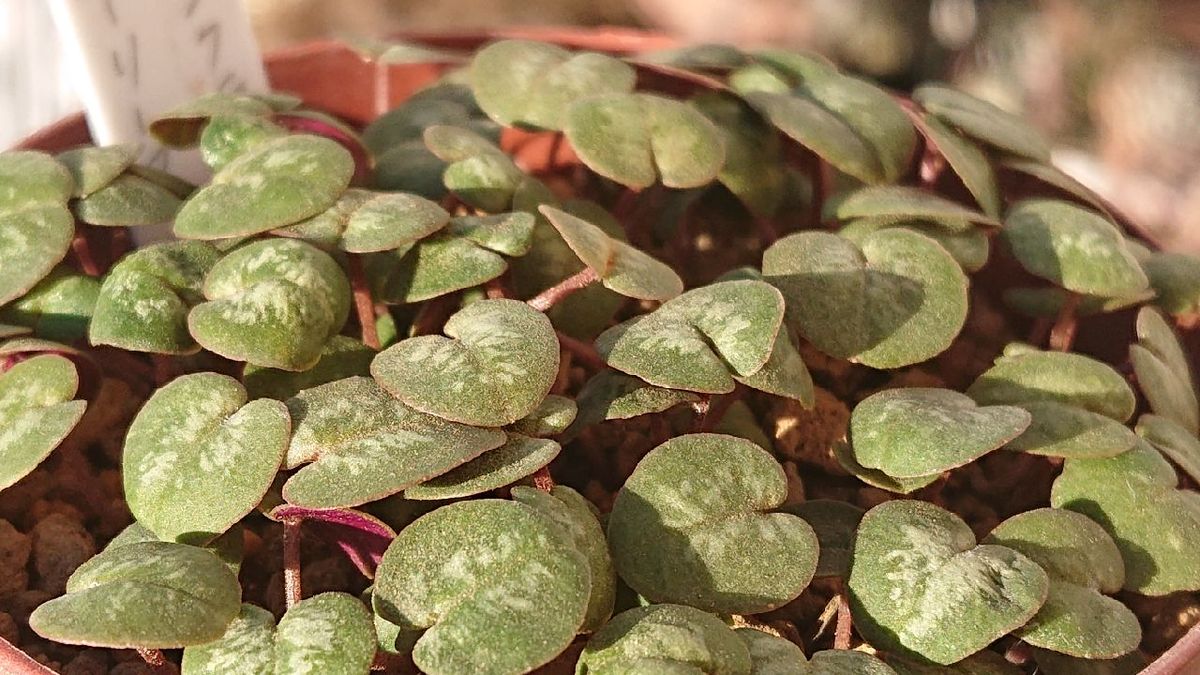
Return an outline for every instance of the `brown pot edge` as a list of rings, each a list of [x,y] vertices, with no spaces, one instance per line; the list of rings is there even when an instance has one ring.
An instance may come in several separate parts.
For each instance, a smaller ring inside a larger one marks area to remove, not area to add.
[[[676,39],[656,33],[614,26],[583,28],[555,26],[505,28],[489,31],[435,31],[402,33],[401,38],[447,46],[470,46],[501,38],[519,38],[549,41],[575,48],[592,49],[614,53],[628,53],[642,50],[668,48],[680,44]],[[56,152],[90,141],[84,113],[75,113],[29,135],[12,148]],[[1200,673],[1200,627],[1199,623],[1168,650],[1143,670],[1141,675],[1187,675],[1191,672]],[[272,52],[264,57],[268,67],[301,57],[311,58],[347,51],[347,46],[331,39],[304,43]],[[53,672],[30,658],[1,637],[0,658],[9,646],[28,662],[31,673]],[[1136,223],[1129,223],[1133,233],[1141,239],[1153,241]]]

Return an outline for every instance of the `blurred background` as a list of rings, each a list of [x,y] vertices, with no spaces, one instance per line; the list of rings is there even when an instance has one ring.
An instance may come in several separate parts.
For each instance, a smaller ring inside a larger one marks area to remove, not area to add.
[[[403,30],[462,29],[518,24],[628,25],[667,32],[693,42],[730,42],[747,47],[769,45],[822,51],[847,68],[903,89],[928,79],[944,79],[1026,117],[1055,142],[1054,163],[1101,193],[1153,231],[1171,248],[1200,252],[1200,0],[425,0],[245,0],[264,51],[317,38],[375,36]],[[0,0],[0,147],[8,146],[30,131],[78,108],[44,0]]]

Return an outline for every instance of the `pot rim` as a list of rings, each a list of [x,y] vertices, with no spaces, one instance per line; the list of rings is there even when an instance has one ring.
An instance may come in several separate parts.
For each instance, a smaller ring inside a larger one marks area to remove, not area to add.
[[[394,34],[395,38],[450,48],[471,49],[493,39],[526,39],[546,41],[568,47],[623,54],[677,47],[683,44],[679,39],[651,31],[617,26],[552,26],[505,27],[487,30],[409,31]],[[84,114],[80,112],[65,117],[32,133],[11,148],[57,152],[91,141]],[[1179,640],[1144,669],[1140,675],[1200,675],[1200,624],[1196,624]],[[316,40],[272,51],[263,58],[269,68],[295,61],[302,63],[309,59],[342,55],[351,50],[342,42],[334,40]],[[14,657],[33,674],[52,672],[0,637],[0,659]],[[1120,217],[1127,229],[1138,238],[1158,248],[1158,244],[1146,230],[1128,218]],[[422,67],[408,75],[400,72],[400,78],[429,79],[428,64],[410,64]],[[376,101],[386,109],[392,102],[374,92]],[[403,72],[409,64],[389,68]],[[672,75],[669,68],[662,71],[668,77]],[[380,79],[371,79],[377,88]],[[701,79],[692,79],[693,84],[700,83]],[[362,58],[363,67],[369,67]]]

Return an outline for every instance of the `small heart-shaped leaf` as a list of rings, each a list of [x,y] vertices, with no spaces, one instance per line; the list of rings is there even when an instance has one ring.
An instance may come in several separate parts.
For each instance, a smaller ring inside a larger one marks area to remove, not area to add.
[[[74,222],[71,214],[63,204],[30,205],[16,210],[0,210],[0,306],[23,295],[31,289],[65,258],[74,234]],[[4,176],[4,164],[0,161],[0,179]]]
[[[1131,450],[1114,457],[1099,459],[1068,459],[1052,488],[1051,506],[1078,511],[1096,521],[1110,534],[1120,550],[1125,564],[1125,590],[1156,596],[1186,590],[1200,590],[1200,569],[1193,562],[1200,558],[1200,494],[1193,491],[1176,489],[1178,480],[1174,469],[1161,455],[1140,438]]]
[[[555,486],[548,492],[539,489],[516,485],[511,491],[513,500],[529,506],[560,526],[574,546],[587,559],[591,575],[591,595],[584,621],[579,630],[585,633],[595,632],[611,617],[614,607],[617,579],[603,527],[597,518],[595,507],[577,492],[567,486]]]
[[[819,557],[815,577],[835,576],[845,578],[849,572],[854,549],[855,533],[865,511],[861,508],[847,502],[822,499],[815,499],[784,507],[784,511],[803,518],[815,531],[819,544]]]
[[[633,90],[636,76],[632,67],[622,61],[607,55],[590,52],[573,53],[554,45],[523,40],[505,40],[488,46],[476,53],[471,65],[470,76],[473,90],[480,107],[495,121],[505,126],[523,126],[554,130],[562,129],[564,115],[570,104],[581,98],[598,95],[627,93]]]
[[[0,151],[0,184],[6,187],[0,194],[0,213],[19,211],[35,206],[66,205],[68,199],[75,193],[76,187],[71,173],[66,166],[45,153],[33,151]]]
[[[999,227],[1000,223],[993,218],[927,191],[915,187],[888,185],[862,188],[845,196],[833,206],[832,213],[838,220],[848,220],[860,218],[885,219],[897,221],[912,220],[926,220],[935,222],[952,231],[961,231],[970,227],[969,223]]]
[[[646,454],[618,494],[608,521],[609,541],[619,574],[637,593],[654,602],[681,602],[712,611],[735,613],[758,613],[782,606],[797,596],[811,581],[817,562],[817,539],[811,527],[796,515],[769,512],[779,507],[787,496],[787,483],[782,468],[767,451],[749,441],[719,434],[690,434],[670,440]]]
[[[201,548],[210,551],[226,564],[236,575],[239,571],[244,557],[244,531],[241,525],[236,525],[228,530],[225,534],[213,540]],[[101,555],[122,546],[149,542],[158,542],[162,541],[153,532],[135,521],[119,532],[102,550]]]
[[[187,317],[191,307],[203,300],[202,287],[204,278],[221,257],[217,249],[205,242],[166,242],[141,248],[121,259],[107,274],[101,287],[89,331],[89,340],[94,345],[108,345],[127,350],[171,354],[185,354],[200,349],[188,330]]]
[[[124,173],[98,190],[74,203],[73,210],[78,220],[91,225],[122,227],[147,225],[168,222],[173,218],[180,207],[181,200],[172,192],[156,183],[131,173]]]
[[[277,234],[302,238],[326,249],[338,249],[354,253],[365,253],[398,249],[406,250],[419,240],[443,228],[449,221],[450,215],[437,204],[419,196],[401,193],[381,193],[354,188],[344,192],[333,206],[317,216],[280,230]]]
[[[1022,201],[1008,211],[1002,235],[1023,267],[1034,275],[1048,280],[1070,291],[1105,297],[1125,297],[1139,294],[1149,288],[1148,278],[1130,251],[1124,238],[1112,223],[1096,213],[1064,201],[1040,199]]]
[[[668,301],[652,313],[637,317],[603,332],[596,341],[597,350],[610,366],[657,386],[708,393],[726,393],[735,389],[735,376],[750,377],[764,368],[773,353],[783,320],[784,302],[780,292],[762,280],[723,281],[695,289]]]
[[[569,645],[583,622],[588,607],[591,584],[588,562],[557,524],[538,511],[523,504],[498,500],[476,500],[450,504],[423,516],[401,531],[386,553],[377,573],[373,602],[377,614],[406,631],[423,631],[412,652],[416,666],[431,675],[455,674],[467,672],[495,675],[525,673],[551,660]]]
[[[622,241],[608,236],[603,229],[583,219],[545,204],[539,210],[553,225],[568,245],[585,265],[594,272],[604,286],[620,294],[637,299],[666,301],[678,295],[683,291],[683,282],[670,267]]]
[[[933,483],[944,474],[938,473],[910,478],[898,478],[890,476],[881,471],[864,467],[858,463],[848,442],[834,442],[833,447],[834,457],[844,470],[869,485],[884,490],[900,494],[909,494]]]
[[[254,508],[270,487],[287,448],[291,423],[286,408],[279,402],[263,398],[249,403],[244,387],[232,378],[214,373],[194,373],[177,378],[154,393],[131,423],[123,452],[124,493],[134,517],[162,539],[200,544],[222,533]]]
[[[175,219],[174,232],[178,237],[194,239],[216,239],[250,235],[291,225],[321,213],[332,206],[349,185],[354,169],[354,160],[350,153],[335,141],[321,137],[301,134],[281,137],[260,143],[221,169],[208,186],[202,188],[183,204]]]
[[[301,391],[344,378],[369,375],[370,364],[377,352],[356,339],[336,334],[323,346],[319,361],[310,369],[297,372],[264,367],[247,364],[243,371],[242,380],[252,398],[271,398],[284,401],[295,396]]]
[[[1172,315],[1188,315],[1197,313],[1200,308],[1200,262],[1190,254],[1166,252],[1154,252],[1141,263],[1156,294],[1155,304]]]
[[[1137,648],[1142,635],[1137,617],[1121,603],[1106,596],[1120,590],[1124,582],[1124,567],[1118,547],[1102,527],[1087,517],[1069,510],[1044,508],[1021,513],[1001,523],[986,538],[985,543],[1001,545],[1023,553],[1047,571],[1050,582],[1046,603],[1034,618],[1016,633],[1024,640],[1034,646],[1088,659],[1108,659],[1123,655]]]
[[[56,159],[66,167],[73,177],[74,187],[73,196],[77,198],[86,197],[108,185],[133,165],[137,157],[137,147],[133,144],[119,144],[101,147],[84,146],[65,151],[59,154]]]
[[[686,188],[704,186],[716,177],[725,160],[725,148],[721,131],[696,108],[677,100],[641,93],[620,93],[588,97],[574,103],[567,111],[564,128],[565,135],[582,162],[594,172],[634,190],[646,188],[658,181],[669,188]]]
[[[234,250],[214,265],[205,278],[204,291],[208,301],[194,306],[188,317],[189,330],[196,341],[207,349],[228,358],[263,366],[296,371],[305,370],[316,364],[326,341],[340,330],[348,315],[350,300],[349,283],[340,266],[327,254],[303,242],[284,239],[265,239],[252,242]]]
[[[1007,173],[1018,173],[1035,179],[1076,199],[1097,211],[1112,217],[1105,202],[1097,193],[1066,173],[1046,161],[1033,160],[1017,156],[1008,156],[1000,159],[1000,167]]]
[[[577,397],[579,413],[571,429],[581,429],[607,420],[624,419],[665,411],[679,404],[698,401],[700,396],[688,391],[656,387],[636,378],[611,370],[602,370],[586,382]]]
[[[750,655],[751,665],[748,675],[811,675],[810,664],[799,646],[786,639],[752,628],[737,628],[734,632],[746,647]]]
[[[1023,120],[987,102],[942,84],[932,83],[919,86],[913,91],[913,99],[929,112],[966,134],[1001,150],[1044,162],[1049,162],[1049,148],[1046,140]]]
[[[927,220],[892,220],[888,218],[865,218],[851,221],[840,229],[837,234],[860,245],[873,232],[883,229],[900,227],[920,233],[932,239],[942,246],[966,272],[974,272],[980,270],[987,262],[990,250],[989,239],[981,228],[974,227],[958,230],[947,228],[944,223]]]
[[[441,500],[458,498],[479,494],[506,486],[534,473],[551,462],[561,451],[560,444],[552,440],[531,437],[517,433],[509,433],[506,442],[499,447],[485,452],[477,457],[445,473],[408,488],[404,492],[405,498],[415,500]]]
[[[348,594],[329,592],[306,598],[286,611],[277,628],[272,613],[253,605],[243,603],[239,614],[218,641],[185,649],[181,672],[185,675],[223,675],[229,673],[252,675],[283,675],[289,673],[331,673],[355,675],[369,672],[375,651],[375,636],[371,616],[360,600]]]
[[[765,119],[752,108],[734,96],[724,92],[708,92],[692,99],[692,103],[722,131],[725,139],[726,159],[716,179],[736,196],[756,215],[766,217],[774,216],[783,202],[788,178],[779,136]]]
[[[502,299],[480,301],[467,306],[449,319],[443,329],[447,337],[432,335],[407,339],[382,352],[373,362],[371,372],[384,388],[415,409],[453,421],[480,426],[500,426],[514,422],[534,411],[549,391],[559,370],[559,344],[553,328],[544,315],[519,301]]]
[[[514,423],[510,428],[513,432],[539,438],[545,438],[557,435],[561,433],[572,424],[578,413],[576,402],[570,398],[553,394],[549,394],[532,413]]]
[[[970,398],[953,390],[926,388],[887,389],[866,398],[855,407],[851,419],[851,437],[854,456],[859,464],[897,478],[915,478],[938,473],[967,464],[1016,438],[1029,426],[1031,415],[1021,408],[1010,406],[979,406]]]
[[[20,362],[0,374],[0,490],[8,487],[33,471],[62,441],[80,420],[87,404],[82,400],[72,400],[76,395],[79,383],[75,367],[69,359],[55,354],[43,354]]]
[[[1132,447],[1134,435],[1122,424],[1132,416],[1136,402],[1133,392],[1123,377],[1108,365],[1079,354],[1019,349],[1010,346],[992,368],[982,374],[966,393],[978,403],[988,405],[1016,405],[1029,411],[1033,418],[1028,430],[1008,445],[1011,449],[1040,454],[1065,457],[1101,457],[1117,455]]]
[[[1191,363],[1175,331],[1158,310],[1144,306],[1138,313],[1136,327],[1139,343],[1130,347],[1130,357],[1139,386],[1154,412],[1173,421],[1193,435],[1200,433],[1200,412]]]
[[[782,291],[787,303],[787,321],[817,347],[832,356],[849,359],[877,368],[894,368],[926,360],[947,349],[965,322],[967,311],[967,280],[957,262],[940,245],[924,235],[904,229],[884,229],[866,236],[859,245],[831,233],[807,232],[785,236],[764,252],[763,276]]]
[[[958,516],[927,502],[896,500],[883,503],[867,512],[858,529],[851,572],[848,582],[855,627],[876,648],[945,665],[964,659],[1030,620],[1045,602],[1049,584],[1047,574],[1033,561],[1013,549],[995,545],[978,545],[969,527]]]
[[[455,468],[504,443],[506,434],[498,430],[480,429],[452,423],[415,410],[388,395],[371,378],[353,377],[304,390],[286,402],[295,426],[284,468],[292,469],[309,462],[285,483],[282,495],[292,504],[314,508],[328,508],[354,506],[385,497]]]
[[[513,212],[483,216],[460,216],[451,220],[448,230],[450,234],[464,238],[488,250],[514,257],[523,256],[531,250],[533,230],[535,226],[535,219],[532,214],[521,212]]]
[[[38,607],[29,618],[30,627],[41,636],[62,643],[121,649],[133,648],[164,649],[202,644],[220,638],[239,612],[241,590],[234,571],[213,553],[205,549],[168,542],[143,542],[109,549],[80,566],[67,581],[65,594]],[[164,620],[164,608],[170,608],[169,620]]]
[[[525,182],[530,180],[511,159],[490,140],[472,130],[456,126],[433,125],[426,128],[423,134],[425,145],[437,158],[448,164],[443,175],[443,180],[446,187],[467,203],[486,212],[498,212],[507,209],[512,203],[514,192]]]
[[[688,606],[671,604],[656,604],[631,609],[617,615],[590,639],[579,659],[576,672],[583,675],[610,673],[663,673],[669,675],[709,673],[725,675],[750,675],[753,662],[746,643],[717,616]]]
[[[69,267],[59,266],[53,270],[26,294],[9,305],[0,309],[0,320],[30,327],[37,336],[45,339],[72,343],[85,337],[94,312],[101,285],[99,279],[74,272]]]
[[[204,129],[212,118],[221,116],[247,118],[260,118],[268,116],[276,110],[294,107],[299,104],[299,100],[279,98],[277,94],[258,96],[227,92],[210,92],[185,103],[161,115],[150,123],[149,131],[158,141],[170,147],[183,148],[195,145],[199,140]]]

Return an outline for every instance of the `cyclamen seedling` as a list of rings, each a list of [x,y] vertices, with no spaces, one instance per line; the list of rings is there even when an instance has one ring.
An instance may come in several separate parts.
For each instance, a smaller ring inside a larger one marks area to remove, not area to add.
[[[379,63],[441,62],[447,75],[360,131],[287,95],[208,95],[153,122],[151,132],[173,147],[199,147],[215,178],[197,187],[136,164],[131,147],[0,153],[0,487],[20,483],[80,424],[106,377],[155,384],[124,436],[121,470],[133,523],[28,618],[35,634],[66,644],[139,649],[151,661],[182,647],[182,673],[362,673],[411,661],[424,673],[519,675],[549,664],[582,674],[637,673],[1133,673],[1145,663],[1146,597],[1200,590],[1200,409],[1188,355],[1200,299],[1200,260],[1142,246],[1104,201],[1048,164],[1047,143],[1016,117],[938,83],[896,96],[813,55],[710,46],[624,58],[511,39],[469,55],[412,45],[369,45]],[[327,540],[371,583],[305,597],[305,535]],[[269,613],[261,589],[243,584],[259,537],[281,531],[285,612]],[[124,251],[125,228],[169,220],[180,240]],[[838,442],[803,452],[782,447],[802,424],[831,424]],[[1130,350],[1072,352],[1076,341],[1118,343],[1132,337]],[[534,138],[549,156],[531,154],[519,141]]]

